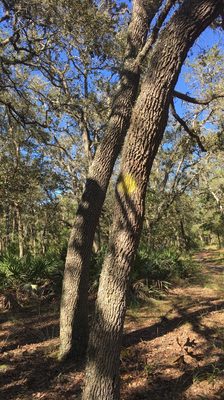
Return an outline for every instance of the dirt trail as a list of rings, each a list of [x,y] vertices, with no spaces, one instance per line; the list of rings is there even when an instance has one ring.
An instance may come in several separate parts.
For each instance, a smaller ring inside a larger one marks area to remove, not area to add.
[[[121,400],[142,400],[146,399],[159,400],[207,400],[224,399],[224,285],[224,251],[209,251],[198,254],[197,258],[203,265],[204,276],[199,285],[172,289],[164,301],[153,300],[149,306],[134,310],[129,310],[127,314],[121,359],[121,375],[122,379],[121,394]],[[35,400],[39,399],[50,400],[79,399],[83,377],[83,371],[71,363],[61,367],[56,360],[58,344],[58,312],[44,313],[40,315],[10,315],[0,314],[0,397],[9,400]]]
[[[176,288],[171,291],[166,301],[158,302],[154,307],[154,312],[150,311],[151,315],[148,319],[149,309],[143,309],[137,319],[133,318],[133,313],[129,311],[128,326],[131,331],[126,338],[126,352],[124,359],[128,366],[123,376],[124,384],[124,391],[123,400],[142,399],[192,400],[201,399],[207,400],[224,399],[224,311],[224,254],[217,251],[198,253],[197,258],[203,266],[202,282],[196,286]],[[135,360],[136,368],[131,364],[131,360]],[[142,362],[142,373],[138,366]],[[139,329],[135,330],[138,323]]]

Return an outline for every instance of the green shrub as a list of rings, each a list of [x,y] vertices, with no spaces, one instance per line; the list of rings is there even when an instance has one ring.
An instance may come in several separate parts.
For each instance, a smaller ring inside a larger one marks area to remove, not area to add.
[[[146,279],[152,283],[156,281],[166,281],[172,283],[179,279],[191,278],[198,270],[198,265],[191,260],[191,258],[183,258],[178,250],[172,249],[166,249],[162,251],[151,251],[145,248],[138,251],[133,270],[131,277],[132,280],[142,279]]]
[[[3,287],[10,287],[17,286],[23,284],[29,283],[36,284],[42,281],[47,279],[54,280],[58,282],[62,281],[63,271],[63,261],[57,258],[53,255],[49,254],[45,256],[39,256],[35,257],[30,255],[20,258],[16,256],[11,254],[7,254],[0,259],[0,275],[1,281],[0,285]]]
[[[168,291],[171,285],[180,282],[180,280],[187,280],[193,281],[198,279],[200,268],[189,256],[184,258],[176,249],[166,249],[162,251],[152,251],[149,249],[144,247],[139,249],[136,258],[134,266],[131,273],[130,286],[130,297],[132,302],[134,298],[145,301],[149,297],[160,298]]]

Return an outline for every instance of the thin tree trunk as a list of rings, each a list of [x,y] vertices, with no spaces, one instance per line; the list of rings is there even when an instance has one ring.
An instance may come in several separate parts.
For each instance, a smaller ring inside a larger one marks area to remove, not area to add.
[[[121,78],[120,88],[114,100],[107,131],[103,140],[97,151],[90,168],[88,177],[82,198],[78,208],[75,223],[71,233],[68,246],[63,285],[61,305],[60,326],[60,358],[64,359],[71,355],[75,354],[77,358],[82,357],[86,351],[88,339],[88,270],[96,227],[98,223],[106,192],[115,161],[121,149],[125,135],[129,126],[132,107],[137,95],[140,74],[137,68],[133,68],[133,61],[138,53],[142,48],[145,42],[149,25],[155,14],[162,2],[161,0],[147,3],[143,0],[135,0],[133,8],[132,20],[129,26],[128,35],[127,55],[126,59],[124,72]]]
[[[210,188],[210,192],[214,198],[216,202],[218,207],[221,214],[222,215],[224,215],[224,211],[223,207],[221,203],[221,201],[214,191],[213,192]]]
[[[180,219],[180,232],[181,236],[180,241],[181,245],[180,247],[186,251],[187,251],[189,246],[188,239],[188,238],[185,231],[184,223],[182,219]]]
[[[221,234],[217,233],[218,245],[220,250],[222,247],[222,243],[221,242],[220,235]]]
[[[21,212],[20,207],[18,203],[15,203],[15,207],[17,220],[18,233],[18,237],[19,253],[19,258],[22,258],[24,255],[24,244],[23,227],[22,223]]]
[[[36,243],[36,238],[34,233],[31,245],[32,247],[32,253],[34,256],[35,258],[37,254],[36,246],[37,248]]]
[[[167,121],[169,104],[182,65],[190,48],[198,36],[211,22],[221,10],[223,2],[215,0],[185,0],[162,33],[151,57],[147,73],[132,115],[131,125],[125,142],[120,173],[116,188],[116,200],[113,230],[108,255],[105,260],[100,278],[100,282],[93,326],[90,337],[86,373],[86,382],[82,400],[119,400],[119,359],[122,333],[126,307],[126,296],[127,286],[130,270],[139,241],[144,213],[144,202],[148,180],[153,161],[159,147]]]
[[[4,249],[4,244],[2,239],[0,239],[0,253],[2,256]]]
[[[13,243],[15,239],[16,229],[16,213],[14,208],[12,206],[12,227],[11,238],[11,242]]]
[[[6,231],[5,240],[5,245],[6,249],[7,249],[10,243],[10,208],[8,202],[6,202],[5,211],[5,233]]]
[[[46,225],[43,229],[43,230],[41,234],[41,247],[42,255],[44,256],[46,253]]]

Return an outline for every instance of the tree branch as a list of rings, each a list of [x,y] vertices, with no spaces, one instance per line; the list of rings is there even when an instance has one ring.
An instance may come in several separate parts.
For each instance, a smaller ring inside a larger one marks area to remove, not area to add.
[[[212,95],[210,99],[205,100],[201,99],[197,99],[190,96],[186,94],[182,93],[178,91],[174,91],[173,93],[174,97],[176,97],[184,101],[186,101],[195,104],[207,105],[212,101],[216,99],[223,98],[224,98],[224,95],[215,95],[217,94]]]
[[[180,117],[176,111],[173,100],[172,100],[170,105],[172,114],[174,117],[184,129],[192,139],[194,139],[197,143],[202,152],[207,152],[207,151],[201,141],[198,135],[197,135],[190,129],[185,121]]]
[[[6,15],[3,15],[0,19],[0,23],[4,22],[5,21],[10,19],[9,11],[7,10],[5,14]]]
[[[159,32],[161,27],[165,20],[169,12],[174,4],[176,0],[167,0],[167,1],[164,7],[161,11],[160,15],[159,15],[156,23],[152,30],[151,34],[145,44],[143,48],[138,54],[135,60],[135,65],[139,67],[142,63],[153,45],[158,37]]]
[[[47,128],[47,123],[41,123],[36,120],[31,120],[27,119],[24,113],[18,111],[10,101],[4,101],[1,97],[0,99],[0,105],[5,105],[3,106],[7,107],[9,114],[18,122],[22,123],[22,125],[36,125],[42,128]]]

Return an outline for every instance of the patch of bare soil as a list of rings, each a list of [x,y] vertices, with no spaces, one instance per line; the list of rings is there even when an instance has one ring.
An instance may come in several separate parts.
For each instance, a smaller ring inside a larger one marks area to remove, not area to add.
[[[224,297],[224,252],[216,251],[209,251],[198,254],[197,258],[203,265],[206,282],[196,286],[175,288],[170,291],[165,300],[161,301],[152,300],[149,306],[136,309],[130,309],[127,314],[121,357],[121,400],[141,400],[145,399],[162,400],[211,400],[224,399]],[[8,400],[35,400],[40,399],[49,400],[80,399],[81,388],[83,380],[83,368],[71,363],[61,366],[57,360],[58,338],[58,311],[45,309],[37,315],[34,311],[14,313],[0,313],[0,398]]]

